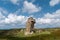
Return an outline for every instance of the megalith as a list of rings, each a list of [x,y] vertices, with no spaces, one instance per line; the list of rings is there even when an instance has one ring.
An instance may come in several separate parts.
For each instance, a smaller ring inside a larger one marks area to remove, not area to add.
[[[32,18],[34,17],[30,17],[30,19],[29,17],[26,23],[26,28],[25,35],[34,33],[34,25],[36,22],[35,23],[35,19]]]

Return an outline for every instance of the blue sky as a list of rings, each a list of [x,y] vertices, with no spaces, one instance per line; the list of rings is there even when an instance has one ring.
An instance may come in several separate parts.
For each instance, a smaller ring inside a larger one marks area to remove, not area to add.
[[[47,28],[56,27],[60,27],[60,0],[0,0],[0,29],[6,29],[17,28],[21,28],[25,27],[25,24],[28,18],[31,17],[35,18],[36,20],[36,22],[35,27],[38,28]]]

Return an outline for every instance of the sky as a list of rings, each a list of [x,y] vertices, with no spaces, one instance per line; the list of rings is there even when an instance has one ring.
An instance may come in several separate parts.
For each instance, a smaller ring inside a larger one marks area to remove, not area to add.
[[[30,17],[32,17],[36,20],[35,27],[36,28],[49,28],[60,27],[60,0],[0,0],[0,29],[6,29],[19,28],[25,28],[27,19]]]

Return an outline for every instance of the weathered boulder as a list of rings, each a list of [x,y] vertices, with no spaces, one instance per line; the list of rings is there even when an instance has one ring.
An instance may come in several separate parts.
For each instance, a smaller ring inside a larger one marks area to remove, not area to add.
[[[26,28],[25,35],[30,34],[32,34],[34,30],[35,18],[34,20],[31,16],[30,19],[29,17],[26,23]]]

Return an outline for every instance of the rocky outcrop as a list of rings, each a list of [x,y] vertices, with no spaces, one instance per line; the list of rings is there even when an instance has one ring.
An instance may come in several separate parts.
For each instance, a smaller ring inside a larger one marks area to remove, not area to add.
[[[30,19],[29,17],[26,23],[26,29],[25,34],[27,35],[28,34],[32,34],[34,30],[34,24],[36,23],[35,20],[35,18],[34,20],[31,16]]]

